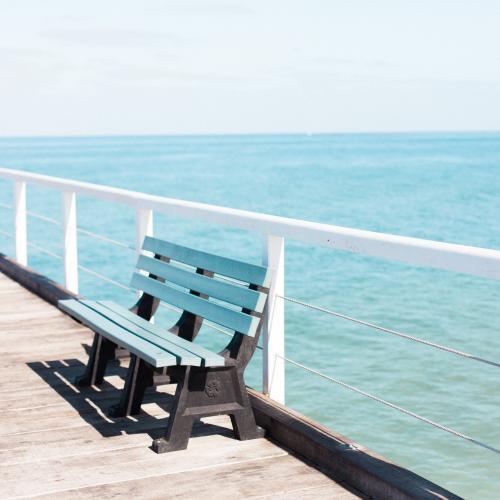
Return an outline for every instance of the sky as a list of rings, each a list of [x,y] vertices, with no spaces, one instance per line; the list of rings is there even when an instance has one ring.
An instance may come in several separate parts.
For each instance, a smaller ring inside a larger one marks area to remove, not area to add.
[[[250,0],[107,0],[75,2],[64,0],[0,0],[0,136],[105,135],[255,133],[286,133],[489,130],[500,130],[500,0]]]

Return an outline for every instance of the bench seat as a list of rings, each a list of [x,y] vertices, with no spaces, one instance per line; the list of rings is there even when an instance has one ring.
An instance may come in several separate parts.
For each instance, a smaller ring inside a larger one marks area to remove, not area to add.
[[[159,327],[140,317],[119,305],[110,301],[73,300],[59,301],[59,307],[99,334],[121,346],[143,359],[156,368],[162,368],[172,366],[188,366],[217,367],[225,365],[225,358],[199,345],[184,339]]]

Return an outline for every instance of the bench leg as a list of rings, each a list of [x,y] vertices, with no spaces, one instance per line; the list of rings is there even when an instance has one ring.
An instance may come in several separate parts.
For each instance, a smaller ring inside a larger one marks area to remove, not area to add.
[[[93,385],[100,385],[103,381],[106,368],[108,361],[113,360],[115,355],[116,344],[96,333],[93,340],[90,356],[83,375],[76,377],[74,384],[79,387],[85,387]]]
[[[185,367],[179,377],[176,393],[176,399],[168,423],[165,437],[153,441],[153,450],[160,453],[185,449],[187,447],[194,419],[205,416],[225,414],[230,415],[231,420],[236,438],[240,440],[254,439],[263,436],[262,430],[257,427],[256,422],[242,375],[236,367],[212,368]]]
[[[140,412],[145,392],[148,387],[153,385],[153,380],[154,370],[149,364],[132,354],[130,358],[130,362],[124,388],[121,392],[121,398],[119,403],[111,407],[108,413],[113,418],[139,414]]]
[[[245,409],[230,415],[233,428],[236,438],[242,441],[262,437],[265,435],[265,431],[257,427],[254,415],[252,409]]]
[[[168,430],[166,437],[153,440],[152,449],[157,453],[163,453],[173,451],[183,450],[187,448],[193,424],[193,418],[189,416],[179,416],[172,418],[171,424],[169,420]]]
[[[238,373],[236,377],[237,381],[237,398],[244,409],[235,411],[230,414],[231,421],[236,438],[240,440],[246,440],[253,439],[264,436],[265,431],[257,426],[254,415],[244,381],[242,373]]]
[[[152,449],[157,453],[161,453],[186,449],[187,447],[195,417],[184,415],[187,408],[187,404],[189,397],[189,378],[190,368],[184,368],[184,374],[179,377],[179,381],[176,390],[174,407],[171,412],[169,418],[165,437],[153,440]]]

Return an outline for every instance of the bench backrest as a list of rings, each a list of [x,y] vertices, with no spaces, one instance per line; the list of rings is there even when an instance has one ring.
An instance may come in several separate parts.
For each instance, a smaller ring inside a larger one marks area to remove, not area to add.
[[[251,264],[192,249],[154,238],[146,237],[143,244],[143,250],[154,253],[155,258],[143,254],[138,258],[137,269],[148,272],[149,276],[136,272],[132,275],[131,286],[181,309],[235,331],[252,337],[256,334],[266,302],[271,276],[270,268]],[[214,276],[196,273],[197,268],[207,271]],[[198,292],[202,296],[194,295],[193,291]]]

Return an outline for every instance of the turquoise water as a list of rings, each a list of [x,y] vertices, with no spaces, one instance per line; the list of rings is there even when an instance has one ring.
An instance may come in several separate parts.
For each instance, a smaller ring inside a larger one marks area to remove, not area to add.
[[[0,165],[142,191],[155,194],[371,230],[500,249],[500,134],[485,134],[375,134],[298,136],[292,135],[245,136],[0,139]],[[286,295],[491,359],[500,361],[500,283],[449,272],[414,267],[286,241]],[[498,369],[461,358],[287,303],[286,308],[286,354],[291,358],[492,445],[500,449],[500,398]],[[468,498],[498,498],[500,494],[500,456],[431,427],[292,366],[287,366],[287,404],[404,466]],[[261,251],[261,236],[176,218],[155,215],[155,232],[158,236],[259,263]],[[134,245],[134,212],[130,208],[79,197],[78,202],[79,226]],[[79,262],[126,284],[135,259],[133,252],[79,235]],[[60,220],[60,194],[50,190],[28,187],[29,209]],[[124,304],[131,304],[134,296],[81,272],[81,292],[87,296],[112,298]],[[61,235],[58,227],[30,217],[29,240],[61,254]],[[58,280],[62,280],[61,262],[30,249],[30,265]],[[222,346],[227,338],[207,328],[200,339],[209,346]],[[259,387],[260,361],[258,355],[248,374],[249,384]],[[0,207],[0,230],[11,231],[11,213]],[[11,204],[11,185],[0,180],[1,201]],[[12,254],[12,241],[1,235],[0,250]],[[165,325],[175,317],[163,312]]]

